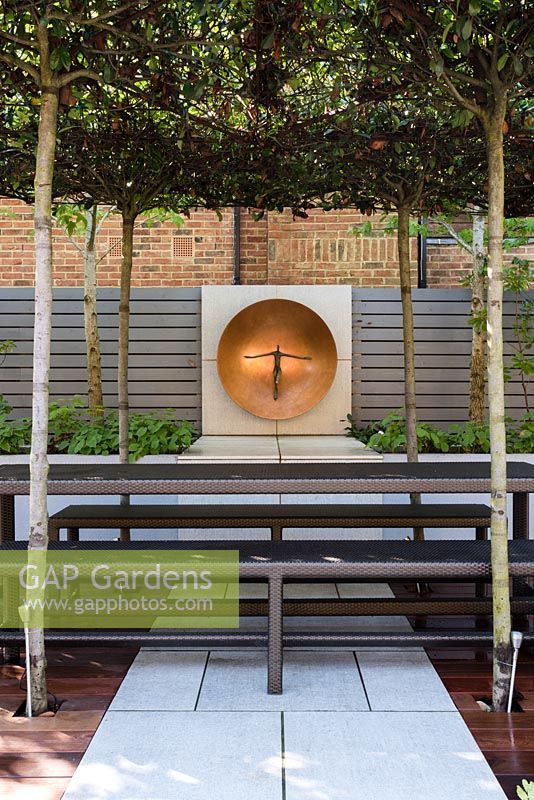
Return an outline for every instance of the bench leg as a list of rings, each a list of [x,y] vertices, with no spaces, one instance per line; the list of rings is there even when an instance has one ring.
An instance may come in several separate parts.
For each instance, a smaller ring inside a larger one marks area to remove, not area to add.
[[[130,529],[121,527],[119,535],[119,540],[122,542],[129,542],[131,537],[130,536]],[[120,495],[120,506],[130,506],[130,494],[126,495]]]
[[[67,540],[70,541],[78,542],[79,540],[79,528],[67,528]]]
[[[273,523],[271,529],[271,539],[274,541],[281,541],[282,539],[282,528],[281,526],[276,524],[277,523]]]
[[[268,694],[281,694],[283,679],[283,579],[277,575],[269,578],[268,623]]]
[[[12,495],[0,495],[0,542],[2,543],[15,540],[15,497]],[[9,646],[0,648],[1,661],[4,663],[20,663],[20,650],[18,646]],[[4,597],[4,602],[9,603],[12,598],[12,586],[10,586],[10,582],[7,578],[2,581],[2,590]]]
[[[59,541],[59,533],[60,529],[55,525],[53,525],[49,523],[48,528],[48,537],[49,541]]]
[[[488,539],[488,528],[486,527],[476,527],[475,532],[476,540],[479,541],[487,541]]]

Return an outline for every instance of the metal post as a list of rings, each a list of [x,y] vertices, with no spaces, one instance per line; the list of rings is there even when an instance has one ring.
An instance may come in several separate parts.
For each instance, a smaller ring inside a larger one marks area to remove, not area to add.
[[[240,230],[241,220],[241,211],[239,206],[235,206],[233,209],[233,270],[232,285],[241,285],[241,234]]]

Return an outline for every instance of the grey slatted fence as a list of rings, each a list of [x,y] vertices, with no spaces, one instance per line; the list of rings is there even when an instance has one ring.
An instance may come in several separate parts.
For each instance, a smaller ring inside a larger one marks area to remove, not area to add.
[[[468,322],[470,311],[470,291],[461,289],[413,289],[418,414],[420,419],[443,424],[466,420],[469,401],[469,370],[472,332]],[[394,289],[353,289],[353,413],[360,422],[380,419],[403,404],[404,379],[403,367],[402,314],[400,292]],[[506,386],[507,409],[510,416],[519,417],[525,410],[522,388],[517,373],[512,373],[512,379]],[[510,354],[512,350],[515,303],[512,297],[507,297],[504,304],[505,353]]]
[[[130,346],[130,402],[133,410],[174,408],[177,415],[201,424],[201,349],[200,340],[201,308],[199,288],[133,289]],[[413,291],[414,304],[419,415],[421,419],[442,423],[464,420],[467,416],[471,330],[467,322],[469,314],[469,291],[460,289],[423,289]],[[353,414],[362,422],[381,418],[403,404],[402,314],[399,291],[394,289],[353,289]],[[20,417],[28,414],[31,406],[31,362],[33,327],[33,290],[26,288],[0,288],[0,339],[13,339],[17,347],[0,368],[0,389]],[[54,293],[51,389],[54,398],[65,398],[86,392],[82,289],[56,289]],[[102,343],[105,400],[108,407],[116,406],[116,387],[118,289],[99,290],[99,318]],[[515,375],[507,387],[508,412],[517,417],[525,410],[520,383]],[[505,337],[511,342],[514,308],[512,299],[506,300],[504,310]]]
[[[174,408],[178,417],[200,423],[201,394],[200,323],[200,289],[196,288],[132,289],[130,341],[130,405],[133,410]],[[33,290],[25,288],[2,288],[0,292],[0,339],[14,339],[16,351],[9,355],[0,369],[0,389],[19,416],[28,415],[31,405],[33,311]],[[66,398],[76,394],[86,395],[85,350],[82,289],[54,289],[51,385],[51,397]],[[117,383],[118,289],[110,288],[98,290],[98,303],[105,403],[107,407],[116,407]]]

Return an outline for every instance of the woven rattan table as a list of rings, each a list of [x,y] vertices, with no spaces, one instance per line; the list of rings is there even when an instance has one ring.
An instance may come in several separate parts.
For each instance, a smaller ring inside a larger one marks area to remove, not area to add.
[[[490,464],[483,462],[429,462],[417,464],[246,464],[216,465],[158,464],[146,465],[79,464],[51,465],[48,489],[50,495],[146,495],[237,494],[374,493],[379,494],[416,492],[461,494],[490,493]],[[0,541],[7,544],[15,539],[15,496],[30,494],[29,468],[25,466],[0,465]],[[534,465],[515,461],[508,467],[508,490],[513,496],[513,539],[529,539],[528,503],[529,493],[534,491]],[[270,642],[276,642],[276,655],[270,665],[280,663],[278,649],[283,645],[279,608],[281,601],[281,584],[287,576],[284,567],[284,575],[277,573],[270,584]],[[165,634],[144,635],[143,640],[196,644],[192,633],[169,632]],[[491,632],[460,632],[454,640],[453,632],[445,632],[436,637],[441,641],[491,640]],[[87,642],[101,638],[107,641],[133,641],[132,632],[125,631],[112,635],[102,631],[92,631],[81,634]],[[458,574],[466,575],[456,557],[453,564],[437,566],[427,577]],[[227,634],[212,635],[198,634],[198,643],[208,646],[210,641],[226,642]],[[254,644],[266,639],[262,634],[240,634],[237,642]],[[415,632],[409,643],[430,643],[433,639]],[[19,632],[4,632],[4,643],[18,641]],[[378,546],[392,552],[393,542],[373,542],[373,547]],[[384,579],[398,575],[397,571],[389,572],[390,560],[381,574]],[[359,566],[352,564],[351,578],[364,577]],[[303,637],[294,635],[286,644],[305,644]],[[321,642],[333,644],[335,636],[320,634]],[[311,578],[309,562],[302,572],[302,577]],[[279,670],[275,668],[271,688],[278,683]],[[322,580],[326,575],[323,564],[317,576]],[[355,553],[356,543],[347,544],[348,551]],[[420,563],[412,577],[421,577]],[[476,570],[474,576],[487,574],[485,566],[482,572]],[[73,641],[76,637],[71,633],[62,637]],[[347,636],[345,644],[359,637]],[[365,643],[379,642],[376,636]],[[402,638],[407,645],[409,636],[403,634]],[[297,578],[299,570],[289,572]],[[288,541],[279,544],[287,549]],[[366,568],[365,576],[372,577]]]
[[[55,464],[50,467],[48,490],[50,495],[118,495],[123,494],[146,495],[237,494],[374,493],[378,494],[418,492],[461,494],[490,492],[490,464],[485,462],[426,462],[417,464],[396,463],[362,464],[223,464],[215,465],[159,464],[127,465],[105,464]],[[14,496],[30,494],[29,467],[20,465],[2,465],[0,469],[0,542],[15,539]],[[513,462],[508,465],[508,491],[513,494],[513,538],[524,539],[529,537],[528,514],[528,494],[534,491],[534,465],[521,462]]]

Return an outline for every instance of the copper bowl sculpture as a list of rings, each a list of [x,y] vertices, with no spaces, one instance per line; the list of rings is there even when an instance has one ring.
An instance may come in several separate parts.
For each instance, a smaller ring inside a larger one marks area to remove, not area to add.
[[[328,392],[335,377],[337,365],[337,351],[334,339],[327,325],[318,314],[301,303],[282,299],[272,299],[255,303],[242,310],[228,323],[219,341],[217,357],[218,374],[225,391],[237,405],[256,416],[268,419],[287,419],[301,415],[316,406]]]

